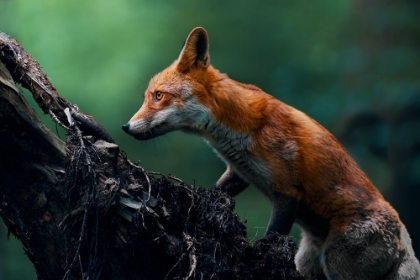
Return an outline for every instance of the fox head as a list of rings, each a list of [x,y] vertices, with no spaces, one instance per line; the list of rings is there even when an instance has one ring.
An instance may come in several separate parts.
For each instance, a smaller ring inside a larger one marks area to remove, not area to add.
[[[144,94],[144,102],[138,112],[132,117],[128,123],[122,126],[123,130],[137,139],[142,140],[150,139],[164,134],[171,131],[180,130],[200,134],[203,129],[208,123],[210,119],[209,111],[208,107],[203,105],[205,103],[204,99],[208,99],[208,85],[211,84],[208,80],[212,78],[212,71],[209,71],[210,65],[208,36],[206,31],[200,27],[193,29],[187,38],[179,56],[170,66],[152,78]]]

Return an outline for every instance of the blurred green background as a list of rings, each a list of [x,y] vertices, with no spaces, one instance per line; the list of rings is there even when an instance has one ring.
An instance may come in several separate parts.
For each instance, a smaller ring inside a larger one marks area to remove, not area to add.
[[[188,33],[196,26],[203,26],[209,32],[211,63],[237,81],[254,84],[285,102],[303,111],[318,121],[340,139],[375,184],[398,210],[412,237],[418,256],[420,252],[420,221],[416,220],[420,212],[418,200],[420,196],[420,4],[419,0],[383,1],[341,0],[323,1],[185,1],[103,0],[48,1],[0,0],[0,30],[18,39],[20,43],[40,64],[62,96],[66,98],[102,123],[131,160],[137,161],[148,170],[174,174],[189,183],[207,187],[212,186],[225,169],[224,165],[202,140],[194,136],[174,133],[146,142],[138,142],[123,133],[121,127],[141,106],[143,93],[151,77],[175,60]],[[33,267],[25,257],[20,243],[12,237],[7,242],[5,225],[0,222],[0,279],[36,279]],[[255,189],[251,188],[237,197],[237,212],[243,220],[247,220],[249,238],[254,240],[263,236],[270,212],[270,205]],[[55,126],[46,115],[42,119],[55,131]],[[299,239],[299,231],[295,228],[291,234]]]

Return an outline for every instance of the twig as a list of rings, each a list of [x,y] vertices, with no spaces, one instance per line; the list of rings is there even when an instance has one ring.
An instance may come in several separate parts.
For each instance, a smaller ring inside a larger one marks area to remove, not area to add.
[[[145,177],[148,183],[148,197],[145,203],[146,205],[149,201],[151,196],[151,183],[148,174],[143,167],[136,165],[129,160],[127,158],[127,161],[130,165],[131,166],[137,169],[141,170]]]
[[[70,128],[63,124],[58,118],[51,110],[51,108],[48,113],[49,113],[49,114],[55,122],[65,129],[67,131],[71,130],[70,129]]]
[[[147,171],[147,174],[155,175],[159,175],[164,177],[165,175],[163,173],[159,172],[151,171]]]
[[[182,184],[187,184],[179,178],[171,174],[169,174],[168,177],[169,178],[174,180]]]
[[[74,122],[70,112],[70,109],[69,108],[65,108],[64,111],[65,114],[67,118],[68,124],[69,122],[69,127],[72,128],[74,127]]]
[[[184,252],[175,264],[169,271],[165,277],[164,280],[167,280],[168,278],[168,277],[175,268],[182,260],[187,254],[185,253]]]
[[[189,251],[190,267],[189,272],[185,280],[187,280],[195,274],[197,263],[196,250],[193,239],[189,234],[185,233],[183,233],[184,240],[186,241],[187,247],[187,251]]]

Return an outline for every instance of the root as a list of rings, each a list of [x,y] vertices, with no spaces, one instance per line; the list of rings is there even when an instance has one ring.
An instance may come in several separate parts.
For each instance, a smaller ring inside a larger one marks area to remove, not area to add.
[[[150,200],[151,194],[151,185],[150,180],[148,174],[149,173],[145,171],[144,168],[131,162],[132,161],[127,160],[130,165],[131,166],[142,171],[142,172],[145,177],[148,184],[148,197],[146,201],[146,203]]]
[[[192,237],[189,235],[185,233],[183,233],[184,241],[186,242],[187,246],[187,251],[189,252],[189,256],[190,266],[189,272],[186,278],[185,277],[186,280],[189,279],[195,275],[195,273],[197,265],[196,249],[194,245],[194,241]]]
[[[75,268],[78,267],[80,271],[81,279],[93,279],[90,275],[85,275],[87,271],[96,271],[96,265],[89,267],[91,265],[97,263],[98,251],[98,232],[99,228],[98,223],[98,208],[96,196],[96,189],[98,181],[97,174],[95,168],[95,164],[90,155],[96,153],[90,142],[84,139],[82,132],[73,118],[70,109],[66,108],[64,111],[68,121],[71,137],[76,145],[71,156],[70,169],[69,175],[75,179],[68,187],[69,192],[75,188],[77,184],[87,178],[87,187],[83,211],[83,218],[80,227],[79,237],[76,243],[77,246],[70,263],[65,264],[67,268],[63,280],[67,280],[74,279]],[[83,261],[82,247],[89,242],[90,252],[87,257],[88,261]],[[88,227],[88,220],[93,220],[95,225]],[[65,217],[61,224],[67,220],[70,214]],[[94,272],[95,279],[100,276]],[[90,147],[85,146],[85,141]],[[73,196],[69,193],[69,197]]]

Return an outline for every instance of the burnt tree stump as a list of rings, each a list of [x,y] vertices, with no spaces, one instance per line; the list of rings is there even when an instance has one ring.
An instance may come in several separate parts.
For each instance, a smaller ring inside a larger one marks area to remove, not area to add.
[[[68,101],[60,97],[38,65],[14,39],[0,32],[0,214],[9,231],[20,240],[28,257],[35,267],[38,279],[48,280],[67,279],[303,279],[296,271],[294,263],[295,243],[288,236],[272,235],[251,244],[246,237],[246,228],[233,211],[235,204],[232,198],[217,190],[207,190],[190,186],[174,176],[167,177],[157,173],[150,174],[140,166],[129,161],[102,126],[91,117],[84,114]],[[48,130],[25,100],[15,82],[30,91],[40,108],[68,132],[67,142],[63,142]]]

